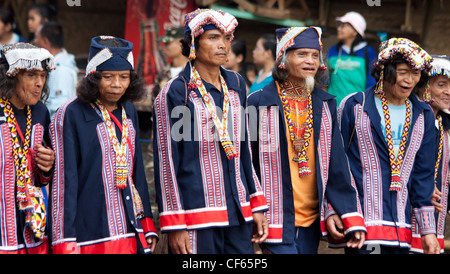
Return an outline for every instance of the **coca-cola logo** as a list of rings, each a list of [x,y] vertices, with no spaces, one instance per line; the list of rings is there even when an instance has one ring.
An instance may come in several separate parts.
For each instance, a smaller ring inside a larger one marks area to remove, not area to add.
[[[186,0],[172,0],[170,1],[169,14],[169,22],[165,22],[165,28],[167,28],[167,26],[182,26],[184,23],[186,11],[186,7],[188,6],[188,1]]]

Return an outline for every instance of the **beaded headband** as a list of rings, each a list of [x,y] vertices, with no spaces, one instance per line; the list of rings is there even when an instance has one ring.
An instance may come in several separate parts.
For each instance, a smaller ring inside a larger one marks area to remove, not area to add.
[[[395,56],[401,55],[403,59],[407,62],[410,67],[416,70],[424,71],[429,72],[431,69],[431,63],[433,59],[427,52],[418,45],[412,41],[408,39],[404,38],[392,38],[380,44],[380,51],[377,62],[373,65],[376,69],[380,70],[380,79],[379,79],[374,92],[380,94],[384,94],[384,65],[390,63]]]
[[[322,29],[318,27],[293,27],[289,28],[281,28],[276,30],[277,34],[278,41],[276,51],[276,56],[277,60],[283,58],[278,68],[284,69],[286,68],[285,61],[287,51],[292,48],[312,48],[320,50],[320,70],[325,70],[326,68],[323,60],[322,51],[323,46],[321,41]],[[316,35],[312,35],[312,32],[309,32],[309,30],[313,30]]]
[[[198,9],[186,15],[185,31],[185,35],[191,35],[192,37],[191,47],[189,59],[196,59],[194,38],[200,36],[205,30],[214,29],[218,29],[222,32],[228,34],[233,33],[238,23],[236,18],[230,14],[220,10],[206,9]]]

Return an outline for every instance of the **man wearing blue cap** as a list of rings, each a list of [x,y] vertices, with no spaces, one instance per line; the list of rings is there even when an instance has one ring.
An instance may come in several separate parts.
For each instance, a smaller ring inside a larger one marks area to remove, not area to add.
[[[137,113],[131,101],[139,100],[144,91],[142,82],[135,73],[132,52],[133,44],[125,40],[109,36],[100,36],[92,38],[89,60],[86,70],[86,76],[80,83],[77,89],[77,98],[61,106],[55,115],[50,128],[52,140],[56,155],[56,164],[51,192],[51,236],[53,253],[107,254],[148,253],[154,250],[157,236],[153,221],[139,138]]]
[[[226,70],[221,67],[226,61],[237,20],[228,13],[207,9],[199,9],[186,16],[185,39],[183,43],[183,53],[191,59],[182,72],[165,85],[155,100],[154,109],[154,150],[155,184],[160,220],[161,231],[168,234],[170,253],[216,254],[221,253],[254,253],[252,241],[258,243],[267,237],[267,224],[263,212],[268,208],[251,162],[250,148],[247,136],[246,117],[241,111],[246,104],[246,84],[244,79],[236,73]],[[253,221],[256,233],[251,232]]]
[[[366,230],[358,200],[357,193],[354,187],[336,118],[336,103],[335,98],[316,86],[325,69],[322,58],[321,29],[316,27],[294,27],[277,29],[278,44],[277,49],[277,58],[273,71],[274,80],[265,88],[250,95],[248,99],[249,108],[254,107],[258,110],[255,115],[249,115],[249,122],[256,130],[250,130],[254,166],[259,177],[269,206],[266,216],[269,223],[269,236],[262,246],[264,250],[276,254],[312,254],[317,253],[320,237],[328,235],[330,246],[344,246],[359,247],[363,244]]]

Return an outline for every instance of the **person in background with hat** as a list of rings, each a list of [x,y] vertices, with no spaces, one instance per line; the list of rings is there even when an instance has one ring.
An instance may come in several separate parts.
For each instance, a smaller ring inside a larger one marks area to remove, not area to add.
[[[338,106],[344,97],[352,93],[362,91],[376,84],[375,80],[370,73],[374,62],[376,61],[377,55],[375,51],[365,40],[366,21],[362,15],[356,12],[347,12],[344,16],[336,18],[337,26],[337,37],[339,43],[331,47],[327,53],[327,57],[330,71],[330,83],[327,91],[331,94],[336,96]]]
[[[56,254],[123,254],[152,252],[156,246],[157,236],[155,227],[153,223],[147,183],[139,140],[139,133],[137,113],[132,102],[139,99],[144,93],[143,82],[135,72],[132,52],[133,44],[125,40],[109,36],[98,36],[91,39],[90,55],[85,77],[77,87],[77,97],[60,107],[53,118],[50,129],[52,142],[56,155],[56,164],[50,193],[51,215],[51,233],[52,251]]]
[[[49,71],[55,68],[53,57],[48,51],[26,43],[4,45],[0,60],[0,122],[2,130],[0,136],[0,173],[0,212],[2,221],[0,225],[0,254],[45,254],[49,252],[46,226],[47,221],[45,199],[42,187],[50,182],[55,158],[53,150],[48,147],[50,141],[48,130],[50,119],[48,110],[42,102],[48,95],[46,82]]]
[[[265,212],[269,223],[269,236],[262,246],[273,254],[317,254],[320,239],[322,235],[328,235],[330,246],[348,246],[357,248],[362,246],[366,229],[359,204],[358,195],[354,187],[337,122],[335,97],[316,86],[322,74],[327,73],[322,59],[321,28],[315,27],[277,28],[276,33],[278,38],[277,57],[273,71],[274,80],[263,89],[249,95],[248,100],[249,108],[256,108],[256,114],[249,115],[251,138],[254,165],[269,205],[269,211]]]
[[[184,37],[184,27],[171,27],[166,30],[165,35],[158,40],[164,43],[162,50],[166,59],[171,63],[164,67],[163,71],[158,74],[157,83],[159,90],[171,79],[177,76],[183,69],[188,61],[188,58],[182,54],[182,50],[181,41]],[[154,93],[155,98],[158,93]]]
[[[450,125],[450,60],[448,56],[442,55],[432,55],[433,59],[431,66],[429,85],[425,88],[420,89],[418,92],[419,98],[431,105],[435,118],[436,148],[435,167],[435,190],[432,197],[432,202],[435,207],[435,214],[437,237],[440,247],[440,252],[444,253],[444,239],[447,213],[448,207],[449,185],[449,169],[450,153],[449,149]],[[424,253],[420,237],[419,228],[413,215],[412,230],[412,236],[411,251],[420,253]]]
[[[190,253],[199,254],[245,254],[254,253],[252,242],[259,243],[267,238],[267,223],[263,213],[268,208],[252,165],[248,138],[246,116],[241,112],[246,103],[246,82],[239,74],[222,68],[228,56],[234,31],[238,23],[235,17],[223,11],[208,9],[198,9],[186,15],[185,36],[183,43],[183,54],[191,59],[179,75],[166,84],[156,98],[154,106],[154,161],[156,194],[159,210],[161,232],[168,234],[169,253],[182,254]],[[256,229],[253,234],[253,223]]]
[[[377,85],[362,92],[358,92],[348,96],[343,100],[339,108],[340,126],[352,173],[358,190],[367,228],[365,246],[359,250],[347,248],[346,253],[408,254],[411,243],[412,214],[414,215],[423,248],[425,253],[439,253],[439,245],[437,240],[433,205],[431,199],[434,189],[435,161],[429,161],[436,158],[435,117],[430,107],[412,94],[413,90],[425,87],[431,67],[432,57],[416,43],[404,38],[392,38],[381,44],[379,56],[373,71],[373,76],[377,81]]]

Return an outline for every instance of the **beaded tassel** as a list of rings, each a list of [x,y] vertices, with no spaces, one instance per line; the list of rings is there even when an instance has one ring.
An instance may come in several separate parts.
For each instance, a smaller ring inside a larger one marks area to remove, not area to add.
[[[190,48],[190,52],[189,59],[191,60],[195,60],[196,58],[195,42],[195,38],[193,34],[192,37],[192,39]]]
[[[381,68],[380,77],[377,83],[376,87],[374,91],[374,93],[379,94],[384,94],[384,65],[382,65]]]
[[[285,59],[286,61],[286,51],[284,51],[282,59],[279,65],[278,64],[278,68],[285,70],[286,68]]]
[[[427,82],[425,91],[423,97],[424,102],[428,104],[432,104],[434,101],[431,96],[431,92],[429,82]]]

